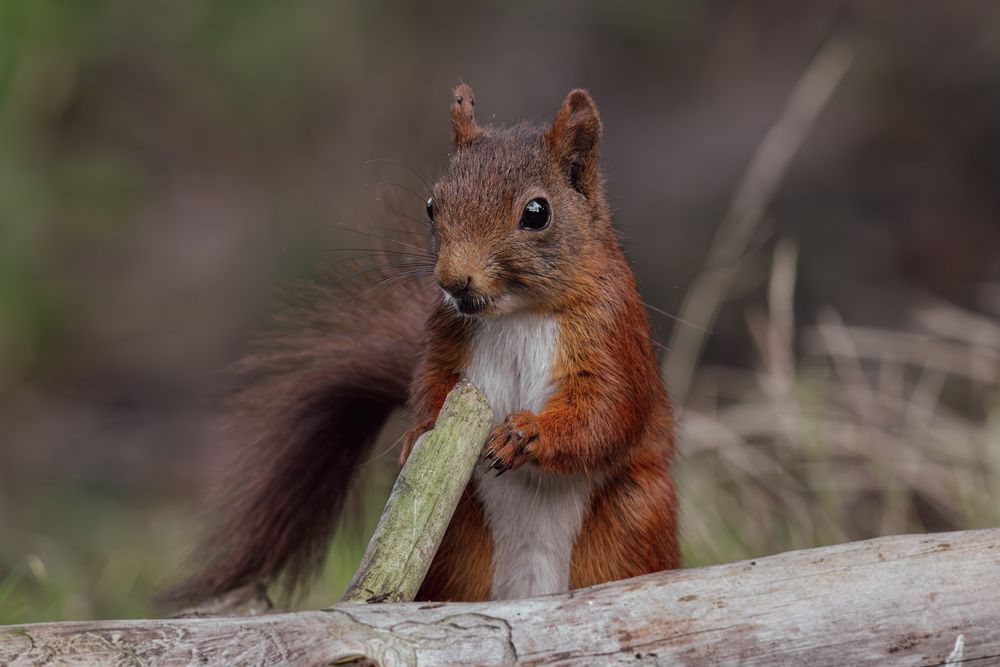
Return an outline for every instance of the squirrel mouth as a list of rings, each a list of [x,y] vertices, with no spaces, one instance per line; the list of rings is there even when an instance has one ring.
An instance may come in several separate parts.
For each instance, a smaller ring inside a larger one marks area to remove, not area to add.
[[[454,300],[455,306],[462,314],[469,315],[476,315],[486,310],[489,305],[489,300],[483,297],[477,296],[468,296],[468,295]]]

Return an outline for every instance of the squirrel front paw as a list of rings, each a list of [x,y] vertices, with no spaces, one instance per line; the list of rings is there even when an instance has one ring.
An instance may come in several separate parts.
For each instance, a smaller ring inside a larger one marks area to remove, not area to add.
[[[402,467],[405,463],[420,437],[434,428],[435,421],[431,420],[426,420],[413,427],[405,433],[402,439],[403,447],[399,459],[399,466]]]
[[[498,476],[509,470],[516,468],[534,459],[532,448],[537,445],[539,433],[535,415],[527,410],[510,414],[500,425],[493,429],[484,447],[484,459],[489,465],[489,469],[496,470]]]

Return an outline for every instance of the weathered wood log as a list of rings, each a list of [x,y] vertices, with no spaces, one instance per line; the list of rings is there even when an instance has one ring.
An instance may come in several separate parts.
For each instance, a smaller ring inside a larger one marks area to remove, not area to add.
[[[493,420],[492,411],[485,396],[469,381],[461,379],[449,393],[432,430],[420,437],[395,482],[389,499],[356,573],[340,601],[413,601],[472,474]]]
[[[751,561],[661,573],[554,596],[490,603],[415,603],[339,605],[329,610],[244,618],[188,619],[36,624],[0,628],[0,664],[190,665],[335,664],[354,661],[386,665],[477,665],[534,664],[597,665],[636,664],[727,665],[731,664],[886,665],[1000,665],[1000,529],[927,535],[898,536],[781,554]]]

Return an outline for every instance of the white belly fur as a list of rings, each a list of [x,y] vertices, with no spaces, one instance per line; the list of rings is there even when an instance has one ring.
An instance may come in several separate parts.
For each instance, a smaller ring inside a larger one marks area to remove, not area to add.
[[[571,550],[589,501],[592,484],[585,476],[566,477],[547,474],[528,464],[498,477],[491,471],[477,477],[477,493],[484,507],[494,548],[491,598],[512,599],[567,591],[569,587]],[[521,410],[540,412],[553,390],[551,375],[558,334],[558,322],[550,316],[519,314],[480,321],[471,349],[466,376],[486,394],[494,413],[495,424],[501,423],[510,413]]]

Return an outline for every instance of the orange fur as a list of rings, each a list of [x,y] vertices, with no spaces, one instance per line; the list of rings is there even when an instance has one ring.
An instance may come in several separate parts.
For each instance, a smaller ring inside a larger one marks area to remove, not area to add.
[[[300,584],[322,560],[326,542],[353,476],[390,411],[407,402],[414,424],[403,439],[402,463],[419,436],[432,427],[447,393],[468,367],[471,347],[484,318],[534,313],[558,324],[535,335],[558,331],[548,382],[553,393],[540,394],[538,414],[522,409],[500,417],[483,450],[498,473],[527,464],[540,474],[590,476],[593,488],[570,511],[585,507],[575,542],[570,531],[554,552],[557,565],[567,565],[570,586],[579,587],[679,566],[677,506],[670,470],[674,447],[671,411],[653,352],[647,316],[613,228],[598,164],[602,125],[592,98],[582,89],[570,92],[550,127],[485,128],[475,123],[473,91],[464,84],[455,89],[450,112],[455,153],[433,192],[434,275],[453,300],[446,304],[438,287],[418,287],[404,298],[369,304],[324,291],[316,309],[296,309],[287,323],[294,326],[244,363],[253,382],[240,396],[236,422],[250,433],[245,472],[233,480],[229,510],[205,538],[200,571],[179,589],[178,598],[199,600],[259,581]],[[486,514],[495,520],[496,504],[483,506],[476,482],[467,487],[418,596],[426,600],[484,600],[492,593],[494,547]],[[552,212],[551,225],[521,225],[527,204],[543,198]],[[524,561],[505,561],[510,571],[536,563],[534,551],[518,543]],[[545,338],[525,339],[547,351]],[[516,386],[511,392],[537,391]]]
[[[570,304],[559,316],[563,333],[555,381],[559,388],[536,419],[539,436],[532,463],[559,475],[580,472],[605,478],[592,499],[573,550],[571,586],[577,588],[681,566],[677,534],[677,502],[669,470],[674,451],[672,417],[653,354],[647,317],[639,301],[634,282],[616,243],[604,248],[620,266],[607,274],[622,278],[584,287],[604,292],[598,299],[583,298]],[[418,598],[425,600],[485,600],[489,596],[491,544],[481,507],[470,484]],[[434,356],[441,365],[418,380],[423,385],[431,375],[449,378],[436,384],[429,412],[436,413],[465,357],[465,344],[456,344],[453,330],[437,328],[442,338],[432,341],[430,348],[448,351]],[[417,427],[413,439],[427,428]]]
[[[585,474],[598,481],[571,554],[571,586],[580,587],[679,566],[676,499],[669,469],[674,450],[672,414],[653,353],[648,319],[629,267],[612,228],[596,159],[602,126],[590,97],[583,90],[570,93],[554,124],[541,135],[541,146],[532,143],[538,135],[520,128],[487,132],[453,109],[457,152],[451,171],[435,188],[435,200],[450,217],[436,222],[439,282],[465,284],[488,300],[509,289],[502,270],[493,266],[505,260],[513,265],[507,272],[529,271],[532,300],[527,309],[556,315],[560,331],[552,382],[555,388],[541,413],[519,412],[507,416],[491,435],[485,448],[509,468],[529,464],[554,475]],[[490,535],[473,485],[469,486],[420,595],[422,599],[481,600],[489,594]],[[442,303],[430,318],[426,355],[415,378],[412,405],[417,424],[406,439],[410,443],[432,424],[448,389],[464,368],[475,323]],[[502,221],[530,195],[542,189],[560,213],[558,234],[545,240],[552,261],[535,266],[536,247],[519,243]],[[471,90],[463,86],[460,95],[471,100]]]
[[[456,601],[478,601],[488,599],[492,578],[492,564],[493,548],[482,507],[471,484],[466,489],[453,517],[448,529],[417,596],[417,600]]]

